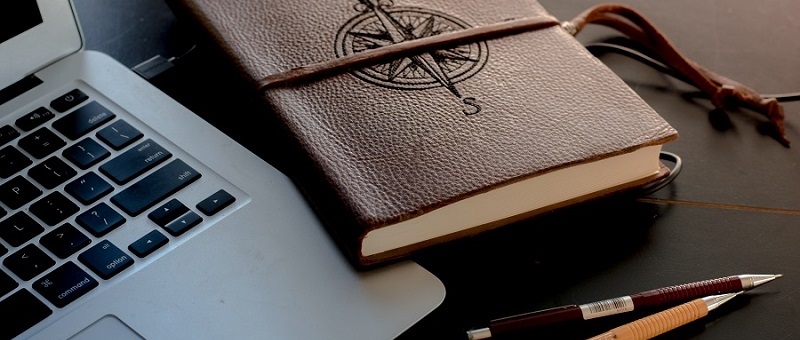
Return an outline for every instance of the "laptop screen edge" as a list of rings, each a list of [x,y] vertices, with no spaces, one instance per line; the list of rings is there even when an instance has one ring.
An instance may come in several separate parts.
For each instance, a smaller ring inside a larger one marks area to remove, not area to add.
[[[43,22],[19,34],[0,44],[0,60],[4,60],[0,67],[0,88],[4,88],[34,73],[52,63],[83,48],[83,40],[71,0],[35,0],[38,5]]]

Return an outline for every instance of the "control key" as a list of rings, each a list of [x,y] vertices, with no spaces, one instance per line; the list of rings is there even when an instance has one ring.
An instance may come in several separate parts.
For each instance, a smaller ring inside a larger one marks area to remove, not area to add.
[[[13,338],[43,320],[53,312],[49,308],[26,289],[21,289],[0,301],[0,311],[4,312],[2,327],[0,327],[0,338],[5,339]]]

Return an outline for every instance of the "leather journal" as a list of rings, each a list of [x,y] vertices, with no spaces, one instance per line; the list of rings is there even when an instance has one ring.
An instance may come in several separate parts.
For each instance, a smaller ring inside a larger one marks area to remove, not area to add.
[[[357,268],[364,268],[402,258],[424,248],[477,233],[568,205],[637,187],[656,180],[668,172],[658,158],[663,144],[678,138],[677,132],[605,65],[595,58],[535,0],[392,0],[226,0],[170,0],[170,4],[180,19],[192,21],[222,50],[270,109],[263,114],[274,115],[302,150],[309,164],[307,175],[294,177],[342,250]]]

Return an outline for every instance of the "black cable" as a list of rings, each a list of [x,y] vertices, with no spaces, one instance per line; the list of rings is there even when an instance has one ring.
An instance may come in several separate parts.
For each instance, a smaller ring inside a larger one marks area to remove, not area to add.
[[[588,50],[595,55],[604,52],[612,52],[623,55],[641,62],[663,73],[671,76],[686,83],[691,84],[691,82],[688,78],[674,70],[655,58],[650,56],[631,47],[624,46],[619,44],[604,42],[597,42],[584,45]],[[648,196],[660,190],[671,183],[680,174],[683,165],[680,156],[671,152],[661,151],[659,158],[673,164],[669,174],[667,176],[645,185],[640,188],[638,194],[642,196]]]
[[[669,184],[678,176],[682,169],[682,161],[679,156],[671,152],[661,151],[660,155],[660,159],[673,163],[673,165],[668,175],[651,183],[649,183],[640,188],[640,192],[641,196],[647,196],[658,191]]]
[[[647,65],[663,73],[688,84],[692,84],[691,80],[662,62],[656,58],[634,48],[615,43],[603,42],[588,43],[585,46],[590,52],[596,56],[601,53],[606,52],[613,52],[634,59]],[[647,196],[658,191],[672,182],[679,174],[682,169],[682,161],[680,157],[673,153],[662,151],[659,158],[674,164],[669,174],[663,178],[643,186],[640,190],[641,196]],[[761,94],[765,98],[774,98],[780,102],[800,101],[800,92],[788,92],[790,93],[770,94]]]
[[[596,55],[602,52],[612,52],[626,56],[641,62],[661,72],[669,75],[688,84],[693,84],[689,79],[655,58],[633,48],[614,43],[602,42],[597,42],[584,45],[590,52]],[[760,95],[765,98],[774,98],[780,102],[796,101],[800,101],[800,92],[789,92],[791,93],[769,94]]]
[[[633,48],[617,44],[604,42],[596,42],[594,43],[586,44],[585,46],[590,52],[596,56],[603,52],[611,52],[626,56],[641,62],[655,69],[660,72],[664,73],[684,82],[691,84],[691,80],[682,74],[677,72],[660,61],[648,55]]]

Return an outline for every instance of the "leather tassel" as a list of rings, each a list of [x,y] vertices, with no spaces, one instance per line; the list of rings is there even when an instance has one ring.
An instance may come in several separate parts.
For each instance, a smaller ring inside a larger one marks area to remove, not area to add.
[[[621,4],[601,4],[588,9],[569,21],[562,23],[562,26],[575,36],[588,24],[596,24],[611,28],[625,35],[632,40],[650,50],[666,65],[687,79],[690,83],[708,96],[715,107],[722,110],[738,107],[747,108],[765,116],[769,121],[774,130],[773,137],[785,147],[789,147],[790,143],[785,134],[784,120],[785,116],[783,108],[776,98],[768,98],[764,97],[756,91],[740,83],[718,74],[698,64],[681,54],[663,33],[641,14],[632,8]]]

